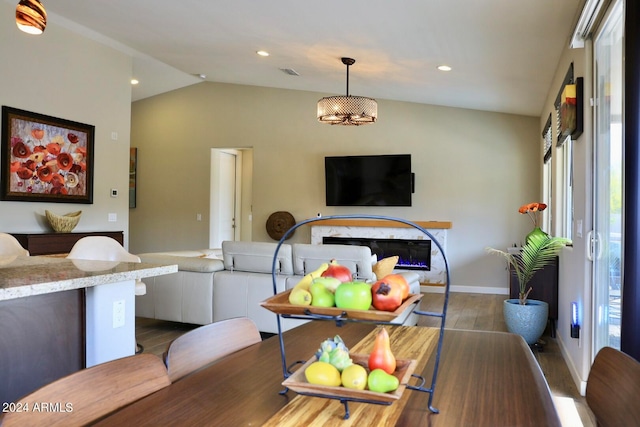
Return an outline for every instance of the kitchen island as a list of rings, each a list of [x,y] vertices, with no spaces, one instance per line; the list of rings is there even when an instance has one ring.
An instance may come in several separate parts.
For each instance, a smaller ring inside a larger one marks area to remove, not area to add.
[[[152,264],[106,261],[73,260],[46,256],[16,257],[0,257],[0,379],[0,403],[11,402],[47,383],[83,368],[133,354],[135,350],[135,280],[177,272],[177,265],[164,266]]]

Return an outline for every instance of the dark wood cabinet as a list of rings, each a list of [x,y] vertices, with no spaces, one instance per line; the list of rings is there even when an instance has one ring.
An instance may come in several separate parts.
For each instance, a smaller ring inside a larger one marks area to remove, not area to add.
[[[78,289],[0,301],[0,377],[0,402],[12,402],[46,384],[84,368],[85,362],[85,289]]]
[[[530,299],[545,301],[549,304],[549,318],[552,323],[552,334],[555,334],[556,325],[558,318],[558,295],[559,259],[557,256],[554,262],[548,265],[541,270],[537,271],[530,282],[532,289],[528,297]],[[510,267],[510,298],[519,298],[519,282],[514,270]]]
[[[64,254],[68,253],[76,242],[81,238],[89,236],[105,236],[110,237],[116,240],[123,245],[123,231],[102,231],[104,232],[53,233],[27,233],[17,234],[11,233],[32,256],[41,255]]]

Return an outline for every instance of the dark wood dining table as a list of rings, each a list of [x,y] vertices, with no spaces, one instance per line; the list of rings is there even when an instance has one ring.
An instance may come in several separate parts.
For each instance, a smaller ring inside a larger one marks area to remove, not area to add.
[[[344,407],[338,400],[300,395],[290,390],[282,395],[283,370],[278,336],[274,336],[231,355],[180,380],[100,420],[97,426],[194,426],[333,425],[340,426],[363,425],[364,416],[378,420],[377,425],[418,426],[491,426],[561,426],[546,380],[535,358],[525,342],[520,336],[508,333],[454,330],[446,329],[433,402],[439,413],[432,413],[428,407],[429,393],[406,389],[399,400],[388,406],[367,403],[349,402],[351,418],[344,420]],[[313,321],[283,333],[287,364],[311,358],[323,340],[338,334],[348,344],[363,348],[374,334],[375,325],[363,323],[348,323],[340,327],[329,321]],[[437,335],[438,328],[388,326],[392,339],[392,349],[402,357],[403,348],[394,347],[394,337],[400,337],[415,348],[425,348],[427,354],[415,356],[420,360],[415,372],[425,378],[430,386],[436,344],[420,347],[410,343]]]

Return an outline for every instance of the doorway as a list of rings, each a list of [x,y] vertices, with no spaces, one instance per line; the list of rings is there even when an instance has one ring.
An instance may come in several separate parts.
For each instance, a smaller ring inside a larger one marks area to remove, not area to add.
[[[242,151],[234,149],[211,149],[210,211],[209,226],[209,248],[221,248],[223,240],[239,240],[241,222],[237,219],[241,211],[242,189]]]

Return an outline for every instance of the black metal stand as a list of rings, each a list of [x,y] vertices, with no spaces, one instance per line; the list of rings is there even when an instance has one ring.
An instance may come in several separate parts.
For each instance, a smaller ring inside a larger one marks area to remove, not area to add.
[[[371,215],[334,215],[323,217],[307,219],[296,224],[285,233],[278,243],[274,254],[272,266],[272,279],[274,295],[277,294],[276,278],[277,256],[281,246],[285,241],[298,227],[318,221],[336,219],[362,219],[383,220],[402,223],[417,229],[429,237],[439,250],[443,257],[446,271],[446,280],[442,312],[429,312],[416,310],[417,302],[408,309],[419,315],[440,318],[440,327],[434,367],[430,387],[424,387],[425,379],[417,375],[411,376],[421,380],[418,386],[405,385],[409,389],[429,393],[428,407],[431,412],[438,413],[438,409],[432,406],[433,397],[435,390],[444,334],[444,330],[450,289],[450,274],[448,262],[443,247],[429,231],[410,221],[394,217]],[[291,365],[287,366],[281,323],[281,317],[287,318],[334,321],[339,328],[346,322],[358,322],[382,324],[393,324],[389,322],[382,322],[349,318],[346,312],[336,316],[319,315],[306,311],[304,315],[298,315],[276,314],[282,364],[283,376],[286,380],[291,374],[291,367],[304,361],[298,361]],[[353,399],[341,397],[332,397],[323,395],[319,397],[338,399],[345,407],[345,414],[344,419],[348,419],[350,415],[348,401],[387,405],[391,403],[359,399]],[[288,392],[288,387],[279,393],[284,394]],[[304,395],[315,396],[309,393],[298,393]]]

